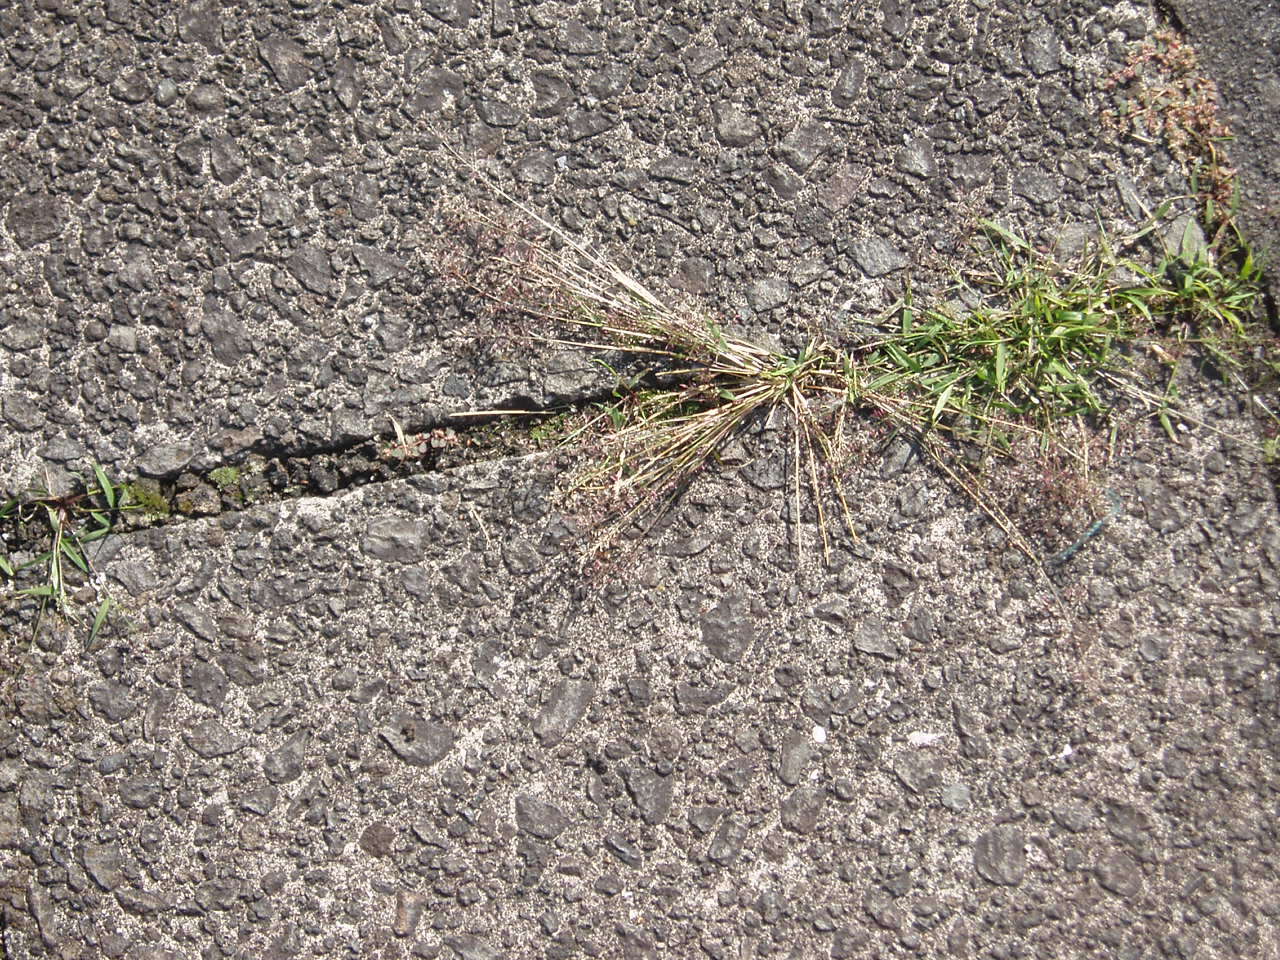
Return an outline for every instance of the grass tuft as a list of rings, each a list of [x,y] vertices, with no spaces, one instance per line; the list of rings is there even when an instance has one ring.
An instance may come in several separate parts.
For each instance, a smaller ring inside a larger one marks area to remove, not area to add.
[[[126,489],[111,482],[102,467],[93,465],[93,480],[78,479],[76,488],[64,494],[53,493],[49,486],[28,489],[0,502],[0,587],[0,600],[33,599],[39,602],[32,632],[36,632],[50,608],[70,621],[77,620],[71,591],[91,579],[89,546],[108,537],[123,510],[132,509]],[[103,595],[98,603],[85,646],[91,648],[114,606],[111,598]],[[32,545],[17,557],[10,552],[14,543]]]
[[[959,277],[941,304],[920,306],[910,295],[881,317],[857,343],[836,344],[817,336],[795,354],[743,337],[695,310],[668,304],[617,264],[498,192],[529,219],[518,234],[490,244],[491,260],[473,276],[473,288],[536,340],[630,358],[643,372],[619,383],[614,399],[566,438],[592,449],[565,483],[565,496],[587,514],[603,517],[592,550],[602,550],[646,516],[659,513],[749,422],[782,413],[790,424],[788,493],[798,522],[802,497],[814,504],[825,552],[830,550],[830,527],[837,518],[850,536],[857,535],[844,485],[852,431],[871,418],[909,436],[1006,531],[1014,545],[1043,568],[1043,559],[984,489],[982,464],[993,458],[1010,459],[1031,440],[1050,461],[1072,463],[1087,475],[1094,438],[1111,427],[1120,400],[1158,418],[1174,438],[1173,419],[1189,420],[1172,389],[1180,359],[1198,347],[1227,363],[1263,343],[1250,317],[1258,297],[1258,271],[1238,234],[1219,230],[1212,245],[1181,242],[1173,250],[1164,238],[1175,203],[1165,203],[1139,230],[1119,238],[1100,233],[1079,258],[1064,265],[1007,227],[985,223],[985,267]],[[1153,362],[1167,374],[1164,392],[1146,388]],[[801,550],[799,522],[793,524],[794,543]],[[488,221],[491,230],[511,219]]]

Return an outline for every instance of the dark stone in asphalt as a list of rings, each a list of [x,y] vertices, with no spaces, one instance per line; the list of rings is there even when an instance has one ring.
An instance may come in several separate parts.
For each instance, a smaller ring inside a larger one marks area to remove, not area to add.
[[[1023,46],[1023,55],[1027,65],[1035,75],[1042,76],[1059,70],[1061,66],[1061,43],[1053,28],[1046,25],[1036,29],[1027,36]]]
[[[157,779],[141,775],[126,778],[120,781],[118,791],[120,799],[126,806],[138,810],[145,810],[155,805],[161,798],[164,792],[162,785]]]
[[[809,763],[816,752],[809,737],[795,731],[788,731],[783,740],[778,768],[778,776],[783,783],[789,786],[794,786],[799,783],[805,774]]]
[[[362,833],[359,842],[361,850],[373,857],[385,858],[392,854],[396,833],[394,828],[384,823],[375,823],[369,825]]]
[[[406,271],[406,264],[401,258],[382,250],[356,243],[352,248],[354,256],[358,264],[368,277],[370,286],[376,289],[382,287],[391,280],[403,275]]]
[[[1065,801],[1053,806],[1051,811],[1054,821],[1061,826],[1074,833],[1079,833],[1088,829],[1095,819],[1092,811],[1086,804],[1075,801]]]
[[[351,57],[341,57],[333,66],[331,77],[331,82],[336,96],[343,107],[349,111],[354,111],[359,103],[363,92],[364,82],[357,64]]]
[[[842,110],[850,108],[856,102],[863,90],[867,71],[862,59],[854,57],[841,71],[831,89],[830,97],[833,106]]]
[[[445,942],[457,955],[462,960],[503,960],[503,954],[481,938],[465,934],[463,935],[453,935],[445,937]]]
[[[652,826],[663,822],[667,818],[672,802],[674,782],[672,776],[664,776],[646,767],[634,765],[623,770],[623,776],[628,790],[644,822]]]
[[[826,790],[820,787],[799,787],[791,792],[781,805],[780,817],[782,825],[788,830],[801,834],[808,834],[813,832],[817,825],[826,800]]]
[[[311,71],[302,48],[298,43],[286,37],[274,36],[261,41],[258,46],[259,54],[270,69],[273,76],[285,91],[293,91],[307,83],[311,76]]]
[[[738,663],[748,651],[755,639],[749,600],[741,595],[732,595],[724,598],[702,618],[701,629],[703,641],[714,656],[727,663]]]
[[[140,705],[131,696],[129,688],[115,683],[107,683],[93,686],[89,692],[90,702],[96,712],[111,723],[118,723],[128,719],[137,713]]]
[[[582,718],[595,693],[595,685],[587,681],[561,680],[552,688],[544,705],[533,724],[533,730],[543,747],[554,746],[562,741]]]
[[[927,179],[936,175],[938,171],[932,143],[928,138],[920,137],[910,141],[898,152],[895,162],[897,169],[923,179]]]
[[[149,448],[137,462],[137,469],[141,475],[151,477],[169,477],[176,474],[189,464],[194,455],[194,449],[186,444],[162,444]]]
[[[731,102],[721,102],[714,106],[715,128],[716,134],[721,143],[728,147],[745,147],[757,139],[761,133],[760,125],[745,107]]]
[[[922,794],[940,785],[942,780],[938,759],[927,750],[916,750],[901,754],[893,765],[894,772],[902,783],[915,794]]]
[[[1027,863],[1025,848],[1025,836],[1020,828],[1005,825],[993,828],[980,836],[974,843],[974,866],[980,876],[993,885],[1015,886],[1021,882],[1026,871]]]
[[[528,795],[518,795],[515,800],[515,814],[517,826],[523,831],[544,840],[556,839],[569,825],[570,821],[555,805]]]
[[[550,151],[537,151],[526,156],[516,163],[514,170],[514,174],[517,180],[523,183],[534,184],[545,187],[554,183],[556,176],[556,155]]]
[[[176,17],[179,37],[184,41],[199,43],[206,47],[209,53],[218,53],[222,48],[222,21],[218,0],[195,0],[179,7],[176,12]]]
[[[98,886],[105,891],[109,892],[117,888],[125,879],[122,857],[118,848],[110,844],[86,844],[81,853],[81,861],[87,873]]]
[[[853,646],[859,652],[890,660],[896,660],[901,654],[896,643],[886,635],[887,629],[884,621],[877,618],[870,618],[852,628]]]
[[[902,269],[909,265],[906,257],[890,243],[878,237],[869,237],[862,240],[854,241],[850,246],[850,253],[856,265],[868,277],[877,278]]]
[[[295,781],[302,775],[304,758],[309,739],[307,731],[299,731],[275,749],[266,754],[262,765],[263,773],[272,784],[286,784]]]
[[[748,831],[746,826],[731,815],[723,819],[708,849],[707,855],[710,860],[721,867],[726,867],[732,864],[738,857],[746,840]]]
[[[151,917],[168,909],[169,905],[165,899],[153,892],[125,888],[116,890],[115,895],[117,902],[126,912],[142,917]]]
[[[21,814],[17,797],[13,796],[0,796],[0,850],[10,850],[19,848],[24,841]]]
[[[191,749],[204,758],[214,758],[232,753],[239,749],[241,745],[222,723],[216,720],[204,720],[183,733],[183,739]]]
[[[241,146],[234,137],[227,135],[212,138],[209,145],[209,153],[212,169],[215,176],[223,185],[230,186],[243,176],[247,168],[246,158]]]
[[[1141,890],[1143,886],[1142,871],[1137,862],[1127,853],[1122,851],[1108,854],[1099,863],[1095,872],[1099,884],[1108,891],[1126,900],[1134,898]]]
[[[797,175],[806,173],[820,156],[832,145],[832,138],[826,126],[818,122],[811,122],[798,126],[785,137],[779,146],[779,154]]]
[[[333,281],[333,276],[328,255],[322,248],[312,244],[305,244],[288,260],[289,271],[307,290],[322,295],[329,294]]]
[[[406,763],[415,766],[429,766],[439,761],[449,752],[455,741],[455,732],[445,725],[404,713],[396,713],[391,719],[391,725],[380,731],[380,735],[396,756]]]
[[[6,226],[20,247],[29,248],[60,236],[66,221],[65,206],[61,200],[48,194],[34,193],[13,199],[9,204]]]
[[[196,702],[215,708],[220,707],[225,697],[228,686],[228,677],[217,665],[201,661],[188,661],[182,667],[182,684],[184,692]]]
[[[192,111],[202,114],[215,114],[222,111],[224,104],[224,96],[222,90],[214,84],[200,84],[193,88],[186,98],[186,104]]]
[[[762,312],[775,309],[785,305],[788,301],[792,292],[791,284],[783,278],[777,277],[768,277],[755,282],[749,288],[747,294],[747,300],[753,311]]]
[[[1060,197],[1062,192],[1060,184],[1055,177],[1034,168],[1026,168],[1016,172],[1012,179],[1012,189],[1017,194],[1038,203],[1048,203]]]
[[[372,520],[368,523],[361,546],[364,552],[374,558],[405,563],[413,562],[422,556],[422,527],[417,520],[389,517]]]

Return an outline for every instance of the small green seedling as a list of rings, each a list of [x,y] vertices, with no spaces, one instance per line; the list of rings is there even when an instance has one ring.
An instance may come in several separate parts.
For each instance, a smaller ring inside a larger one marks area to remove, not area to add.
[[[33,488],[7,499],[0,507],[0,527],[6,532],[6,547],[16,537],[31,542],[36,553],[17,560],[6,551],[0,554],[0,578],[7,582],[8,591],[0,597],[36,599],[39,605],[33,629],[37,630],[49,607],[72,622],[77,618],[69,595],[73,580],[91,576],[88,546],[103,540],[112,530],[120,512],[132,508],[124,500],[122,488],[112,483],[102,468],[94,464],[92,482],[79,478],[79,488],[64,494],[53,493],[49,484],[42,488]],[[111,598],[103,596],[93,619],[87,644],[91,647],[114,607]],[[29,586],[19,585],[33,576],[38,582]]]

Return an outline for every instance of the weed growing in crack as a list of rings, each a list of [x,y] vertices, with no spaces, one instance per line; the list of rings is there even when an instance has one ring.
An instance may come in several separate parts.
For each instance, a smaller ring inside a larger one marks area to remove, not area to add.
[[[1161,275],[1172,302],[1166,308],[1173,327],[1167,353],[1170,367],[1161,399],[1160,421],[1172,439],[1176,439],[1166,403],[1175,397],[1176,369],[1191,346],[1203,351],[1226,377],[1249,394],[1251,411],[1261,424],[1264,457],[1273,464],[1280,455],[1280,414],[1274,401],[1265,400],[1263,394],[1280,383],[1280,355],[1273,337],[1251,319],[1261,280],[1261,270],[1235,222],[1241,199],[1237,174],[1225,151],[1233,135],[1221,117],[1217,85],[1201,71],[1195,49],[1173,30],[1165,29],[1135,46],[1125,67],[1105,79],[1103,88],[1117,96],[1116,108],[1102,111],[1104,126],[1148,143],[1163,141],[1187,178],[1200,208],[1199,222],[1188,220],[1179,257],[1166,257]],[[1210,238],[1197,237],[1203,224]]]
[[[990,446],[1007,447],[1015,434],[1031,434],[1048,443],[1060,421],[1080,415],[1101,415],[1106,407],[1093,386],[1097,372],[1111,363],[1118,346],[1129,341],[1145,326],[1156,291],[1123,284],[1116,277],[1130,266],[1104,244],[1067,269],[1034,249],[1027,241],[1008,230],[988,222],[989,266],[957,280],[957,288],[978,305],[964,309],[947,306],[919,310],[909,301],[896,310],[896,325],[861,358],[864,367],[878,374],[874,382],[881,390],[891,386],[913,405],[916,425],[941,430]]]
[[[1219,115],[1219,100],[1216,84],[1200,70],[1196,51],[1176,31],[1165,29],[1135,46],[1125,66],[1105,79],[1103,88],[1121,95],[1115,108],[1102,111],[1103,124],[1113,130],[1126,133],[1150,144],[1162,140],[1191,183],[1194,194],[1201,200],[1204,223],[1213,231],[1228,225],[1238,200],[1236,169],[1228,163],[1223,147],[1232,134]]]
[[[500,310],[558,326],[534,338],[547,342],[627,355],[648,364],[645,373],[617,392],[617,397],[571,436],[593,436],[599,457],[579,470],[567,486],[567,494],[611,516],[601,544],[647,513],[661,510],[670,497],[711,461],[726,441],[759,412],[787,409],[795,426],[793,493],[798,502],[803,477],[817,495],[819,463],[836,460],[839,452],[828,421],[846,405],[848,388],[844,357],[815,342],[791,357],[731,334],[715,322],[667,305],[619,267],[530,214],[531,218],[566,244],[561,251],[527,236],[514,245],[498,244],[498,254],[471,284]],[[831,475],[845,518],[849,516],[838,475]],[[488,275],[504,278],[498,286],[483,283]],[[571,338],[575,329],[590,339]]]
[[[122,487],[113,484],[100,466],[93,465],[94,481],[79,480],[78,489],[59,495],[47,487],[30,489],[6,499],[0,506],[0,532],[5,540],[0,547],[0,579],[6,588],[0,599],[35,599],[39,604],[32,631],[36,631],[50,607],[72,623],[78,620],[72,590],[92,581],[88,545],[103,540],[113,529],[122,511],[131,508]],[[102,595],[93,618],[85,647],[91,647],[115,605],[109,596]]]
[[[428,433],[406,434],[402,426],[395,418],[391,419],[395,439],[379,442],[378,458],[386,462],[398,464],[420,460],[434,451],[458,446],[461,442],[455,432],[449,428],[435,428]]]
[[[688,308],[670,306],[620,266],[503,196],[529,219],[516,236],[500,239],[511,215],[484,223],[493,256],[468,281],[498,314],[512,315],[533,340],[630,358],[645,366],[642,373],[619,386],[614,400],[565,438],[587,452],[562,486],[578,515],[597,522],[592,550],[597,555],[645,517],[659,513],[750,421],[781,414],[790,425],[787,495],[797,519],[803,497],[815,506],[825,550],[833,520],[857,537],[844,483],[857,429],[874,422],[906,435],[1001,527],[1014,545],[1043,569],[1043,558],[990,492],[991,462],[1011,462],[1030,444],[1041,452],[1054,485],[1068,491],[1072,471],[1088,478],[1096,438],[1114,426],[1115,403],[1123,400],[1160,419],[1176,440],[1172,420],[1187,417],[1173,392],[1146,389],[1152,361],[1172,377],[1179,355],[1197,346],[1230,357],[1258,342],[1249,318],[1257,293],[1257,274],[1247,251],[1233,262],[1208,250],[1196,258],[1166,248],[1152,267],[1142,254],[1166,225],[1173,203],[1162,205],[1142,228],[1123,238],[1100,235],[1076,262],[1061,264],[1006,227],[984,224],[989,248],[985,267],[957,278],[951,294],[969,306],[921,306],[909,298],[884,314],[856,344],[834,344],[817,335],[795,354],[751,340]],[[798,549],[800,523],[792,526]]]

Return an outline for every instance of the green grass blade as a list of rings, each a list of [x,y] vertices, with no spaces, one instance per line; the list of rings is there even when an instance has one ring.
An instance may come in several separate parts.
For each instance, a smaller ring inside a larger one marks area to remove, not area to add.
[[[106,524],[95,528],[76,537],[77,541],[82,544],[99,540],[108,535],[111,529],[110,525]]]
[[[109,615],[114,606],[114,604],[110,597],[105,597],[100,604],[94,618],[92,625],[86,644],[86,648],[92,648],[101,629],[106,622]]]
[[[107,505],[108,509],[114,509],[116,501],[116,492],[105,472],[100,465],[94,463],[93,468],[99,487],[99,491]]]
[[[947,404],[957,381],[953,380],[940,394],[933,408],[931,419],[934,423],[938,422],[946,408]]]
[[[1026,240],[993,221],[983,219],[979,221],[981,227],[985,230],[995,234],[1016,249],[1031,252],[1033,248]]]
[[[59,544],[62,554],[72,561],[76,567],[86,574],[89,572],[88,566],[81,552],[74,546],[70,540],[63,538]]]

